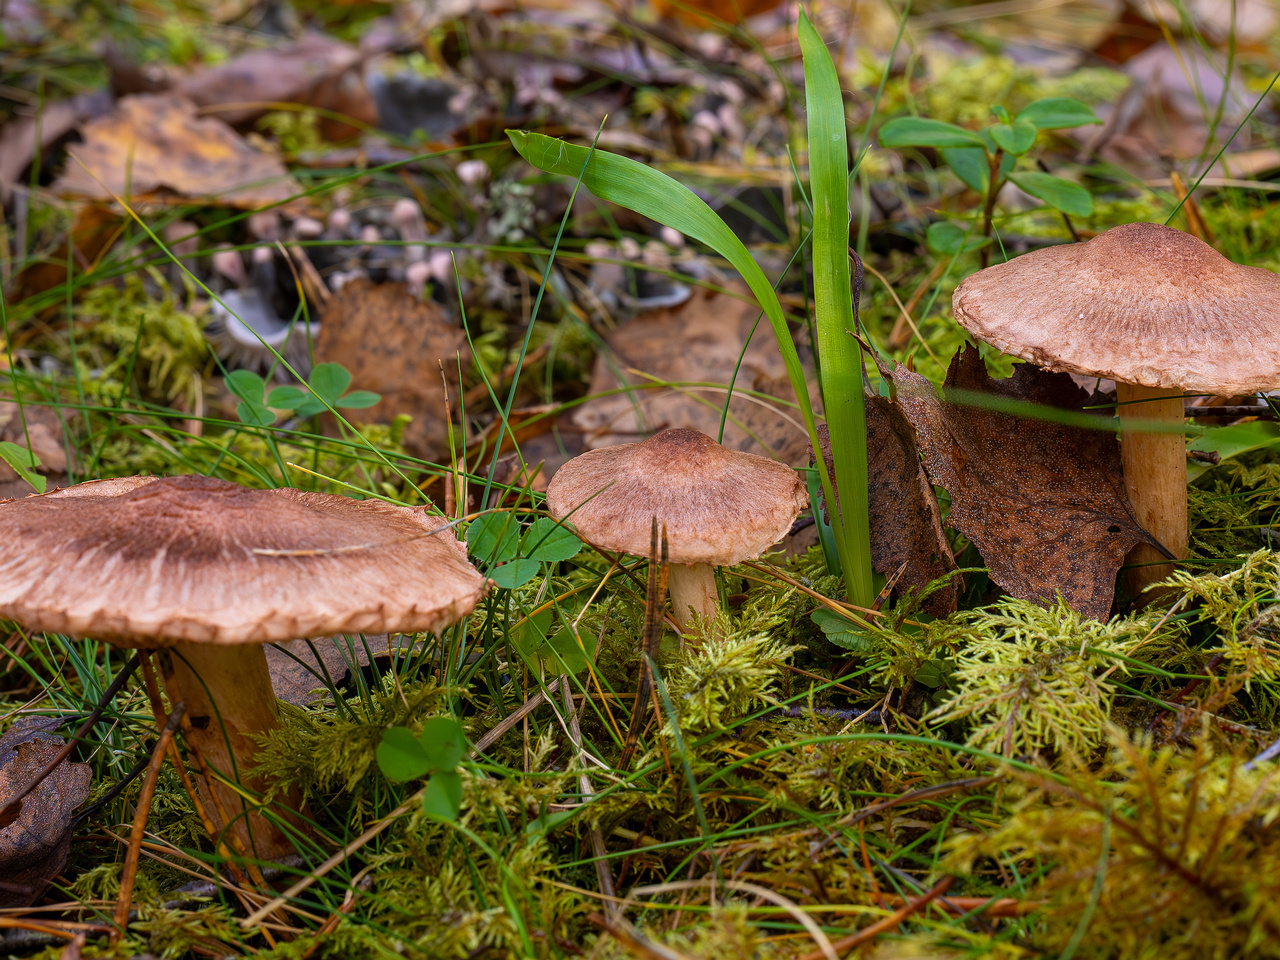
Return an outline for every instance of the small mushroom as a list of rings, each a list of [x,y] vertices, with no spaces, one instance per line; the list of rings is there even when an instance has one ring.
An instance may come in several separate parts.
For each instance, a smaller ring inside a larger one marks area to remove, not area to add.
[[[1134,223],[1113,228],[1086,242],[1042,249],[984,269],[965,280],[954,293],[955,317],[971,334],[1006,353],[1049,369],[1115,380],[1118,394],[1125,487],[1139,523],[1169,551],[1164,557],[1149,546],[1138,546],[1130,555],[1129,587],[1136,593],[1171,574],[1172,565],[1161,560],[1185,558],[1188,547],[1185,440],[1181,432],[1142,432],[1139,426],[1153,423],[1179,428],[1184,422],[1183,391],[1232,396],[1280,388],[1280,340],[1273,321],[1280,313],[1280,277],[1264,269],[1237,265],[1194,236],[1159,224]]]
[[[213,770],[256,793],[263,794],[272,785],[250,774],[259,736],[278,727],[277,709],[262,643],[345,633],[438,631],[470,613],[489,585],[465,558],[465,548],[423,510],[290,489],[258,490],[198,475],[166,478],[134,477],[83,483],[45,495],[0,503],[0,615],[31,629],[97,639],[128,647],[159,648],[161,672],[171,701],[185,701],[190,725],[187,736]],[[246,848],[262,858],[276,858],[294,849],[280,825],[245,803],[241,793],[215,778],[203,788],[211,816],[221,805]],[[291,794],[278,801],[288,812],[300,812],[300,797]]]
[[[757,557],[785,536],[808,500],[805,484],[791,467],[763,457],[729,449],[694,429],[669,429],[637,444],[624,444],[592,450],[563,464],[547,487],[547,508],[554,518],[571,522],[585,540],[600,549],[648,557],[653,517],[667,529],[670,565],[669,584],[674,617],[684,631],[692,629],[694,614],[709,619],[719,608],[713,567],[731,565]]]

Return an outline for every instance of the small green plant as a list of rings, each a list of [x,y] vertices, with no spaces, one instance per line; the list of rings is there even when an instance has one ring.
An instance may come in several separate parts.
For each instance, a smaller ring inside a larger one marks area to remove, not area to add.
[[[466,737],[460,725],[449,717],[436,717],[425,721],[417,737],[408,728],[392,727],[385,730],[375,755],[379,768],[388,779],[396,781],[414,780],[427,775],[431,776],[422,797],[422,812],[433,818],[448,821],[456,820],[461,806],[462,780],[455,768],[465,755]]]
[[[924,147],[937,149],[939,156],[961,180],[984,198],[982,239],[991,237],[994,206],[1004,185],[1009,182],[1066,215],[1086,217],[1093,213],[1092,195],[1082,186],[1039,169],[1028,169],[1029,160],[1019,167],[1034,147],[1041,132],[1097,124],[1101,122],[1088,105],[1069,98],[1054,97],[1036,100],[1012,116],[1004,106],[991,107],[996,122],[976,132],[948,122],[925,117],[901,117],[888,121],[879,131],[880,146],[892,148]],[[958,252],[962,248],[956,238],[959,227],[936,224],[930,230],[929,244],[944,252]]]
[[[492,565],[488,575],[499,588],[512,589],[525,585],[537,575],[543,563],[553,563],[574,558],[582,548],[582,542],[571,529],[545,517],[536,519],[521,535],[521,526],[510,512],[483,514],[469,525],[465,537],[471,556],[480,563]]]
[[[338,363],[321,363],[314,368],[308,380],[308,389],[288,386],[275,388],[267,395],[265,382],[261,376],[248,370],[235,370],[228,373],[225,379],[228,389],[240,401],[237,405],[237,415],[242,422],[255,426],[271,426],[277,420],[274,410],[286,409],[303,418],[312,417],[330,408],[355,409],[371,407],[380,401],[381,395],[370,391],[359,390],[346,393],[353,376]]]

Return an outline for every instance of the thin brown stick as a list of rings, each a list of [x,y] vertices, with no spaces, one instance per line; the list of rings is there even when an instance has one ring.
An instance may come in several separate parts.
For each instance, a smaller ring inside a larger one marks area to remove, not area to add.
[[[651,544],[643,635],[643,647],[648,659],[642,663],[631,721],[618,769],[627,770],[647,718],[646,705],[653,691],[653,685],[648,663],[657,657],[666,598],[668,554],[665,526],[663,526],[660,549],[658,522],[655,515],[651,527]]]
[[[909,902],[893,914],[852,934],[832,942],[837,953],[844,953],[859,945],[894,929],[909,917],[946,892],[955,880],[952,876],[946,876],[925,894]],[[812,951],[794,959],[797,960],[825,960],[822,951]]]
[[[647,939],[630,923],[620,915],[608,920],[599,914],[592,913],[587,918],[588,922],[608,933],[633,956],[645,960],[689,960],[688,956],[672,949]]]
[[[133,892],[137,874],[140,852],[150,808],[161,766],[169,745],[186,709],[185,703],[181,701],[174,705],[155,746],[137,804],[137,812],[133,821],[130,842],[121,878],[114,917],[115,929],[111,936],[112,943],[117,942],[127,927]]]

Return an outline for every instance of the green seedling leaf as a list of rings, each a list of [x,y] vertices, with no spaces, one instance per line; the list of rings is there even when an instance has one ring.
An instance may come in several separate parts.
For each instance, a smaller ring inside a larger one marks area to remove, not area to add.
[[[382,399],[380,394],[371,391],[357,390],[346,394],[334,405],[339,408],[348,409],[360,409],[370,407],[378,403]]]
[[[1018,113],[1017,119],[1034,125],[1041,130],[1061,129],[1102,123],[1091,108],[1082,102],[1069,98],[1045,98],[1033,102]]]
[[[450,717],[434,717],[424,723],[418,738],[424,752],[430,763],[429,772],[436,773],[451,770],[459,763],[465,754],[466,738],[462,727]]]
[[[490,579],[501,589],[513,589],[523,585],[533,579],[540,570],[541,565],[538,560],[525,558],[508,561],[491,569],[488,574]]]
[[[990,174],[990,167],[986,150],[982,147],[943,148],[939,152],[942,159],[967,186],[981,194],[987,190]]]
[[[953,124],[929,118],[919,117],[901,117],[890,121],[879,129],[879,142],[882,147],[897,148],[910,146],[943,148],[958,147],[983,147],[983,140],[978,134]]]
[[[247,370],[234,370],[227,373],[224,380],[228,390],[239,399],[250,405],[260,406],[264,405],[265,383],[262,377],[257,374]]]
[[[332,406],[336,406],[338,401],[350,385],[352,375],[340,364],[332,362],[318,364],[313,370],[308,381],[313,392]]]
[[[1033,124],[1027,121],[1019,119],[1010,124],[1005,123],[994,125],[990,128],[990,135],[997,145],[1007,153],[1017,156],[1024,154],[1033,146],[1039,129]]]
[[[448,822],[455,820],[460,810],[462,795],[462,784],[460,776],[455,771],[446,771],[434,774],[431,778],[423,795],[422,808],[425,815],[432,818]]]
[[[940,221],[930,225],[926,232],[926,243],[930,249],[942,255],[951,256],[979,249],[990,243],[991,239],[953,222],[947,221]]]
[[[485,514],[472,521],[466,532],[466,541],[474,558],[480,562],[499,563],[515,559],[519,545],[521,528],[518,522],[510,512]]]
[[[274,388],[266,398],[267,406],[278,409],[284,409],[295,410],[304,403],[312,399],[308,392],[296,387],[286,386]]]
[[[521,553],[530,559],[550,563],[563,561],[573,558],[582,550],[583,543],[571,529],[548,518],[543,517],[536,519],[521,540]]]
[[[381,741],[376,751],[376,758],[380,771],[389,779],[395,781],[409,781],[426,775],[432,768],[432,762],[419,738],[415,737],[410,730],[402,727],[392,727],[383,731]]]
[[[1093,211],[1092,197],[1086,189],[1076,184],[1053,175],[1039,172],[1018,172],[1009,174],[1009,179],[1030,195],[1042,200],[1054,208],[1070,215],[1085,217],[1090,216]]]
[[[915,681],[932,689],[948,686],[955,669],[954,664],[947,660],[941,659],[931,659],[921,664],[915,675]]]
[[[852,622],[825,608],[821,608],[811,613],[810,618],[822,631],[829,642],[856,653],[871,653],[874,649],[874,644],[867,638],[855,632],[856,627]]]
[[[265,382],[259,375],[247,370],[235,370],[229,372],[223,380],[230,392],[241,401],[236,408],[237,417],[245,424],[264,427],[274,424],[276,416],[267,406],[264,400]]]
[[[589,634],[582,636],[582,645],[574,636],[573,632],[565,627],[548,639],[544,648],[543,656],[558,663],[560,672],[575,675],[587,669],[594,655],[595,643],[593,636]]]
[[[0,458],[14,470],[20,478],[33,487],[37,493],[43,494],[46,490],[47,482],[46,478],[35,473],[32,469],[40,465],[40,460],[34,453],[27,448],[8,441],[0,441]]]
[[[996,105],[991,108],[992,113],[998,120],[1001,124],[1009,124],[1011,121],[1007,108],[1002,105]]]
[[[548,608],[538,612],[524,621],[511,633],[511,642],[516,652],[534,672],[541,675],[543,666],[541,658],[555,614],[554,609]]]

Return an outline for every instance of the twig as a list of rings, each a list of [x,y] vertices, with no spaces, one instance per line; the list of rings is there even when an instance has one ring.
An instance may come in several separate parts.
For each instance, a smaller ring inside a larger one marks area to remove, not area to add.
[[[922,896],[908,903],[893,914],[861,930],[833,942],[833,946],[837,953],[844,953],[863,943],[892,930],[912,915],[946,892],[954,881],[953,877],[947,876]],[[813,951],[796,958],[796,960],[824,960],[824,954],[820,951]]]
[[[0,810],[0,828],[9,826],[21,813],[22,801],[62,763],[69,757],[79,742],[85,738],[100,718],[107,706],[123,687],[140,663],[140,654],[135,654],[120,671],[102,695],[94,709],[85,721],[53,758],[27,785]]]
[[[562,680],[558,678],[547,685],[545,691],[541,690],[526,700],[524,704],[510,714],[506,718],[485,734],[475,743],[470,753],[471,759],[475,758],[511,729],[533,710],[547,701],[546,694],[554,694],[561,684]]]
[[[647,717],[646,707],[653,688],[648,662],[657,658],[663,620],[667,585],[668,548],[664,523],[659,549],[658,521],[655,515],[651,525],[651,544],[643,635],[643,646],[647,659],[642,663],[630,726],[618,768],[623,771],[627,770]]]
[[[137,812],[133,822],[129,847],[121,878],[114,917],[116,929],[111,936],[112,943],[117,942],[127,927],[134,885],[136,880],[140,852],[150,808],[161,766],[169,744],[186,711],[185,702],[179,701],[173,707],[153,752],[137,804]]]
[[[588,922],[605,931],[634,956],[646,960],[689,960],[688,956],[672,949],[648,940],[628,921],[620,915],[610,919],[594,913],[587,916]]]

